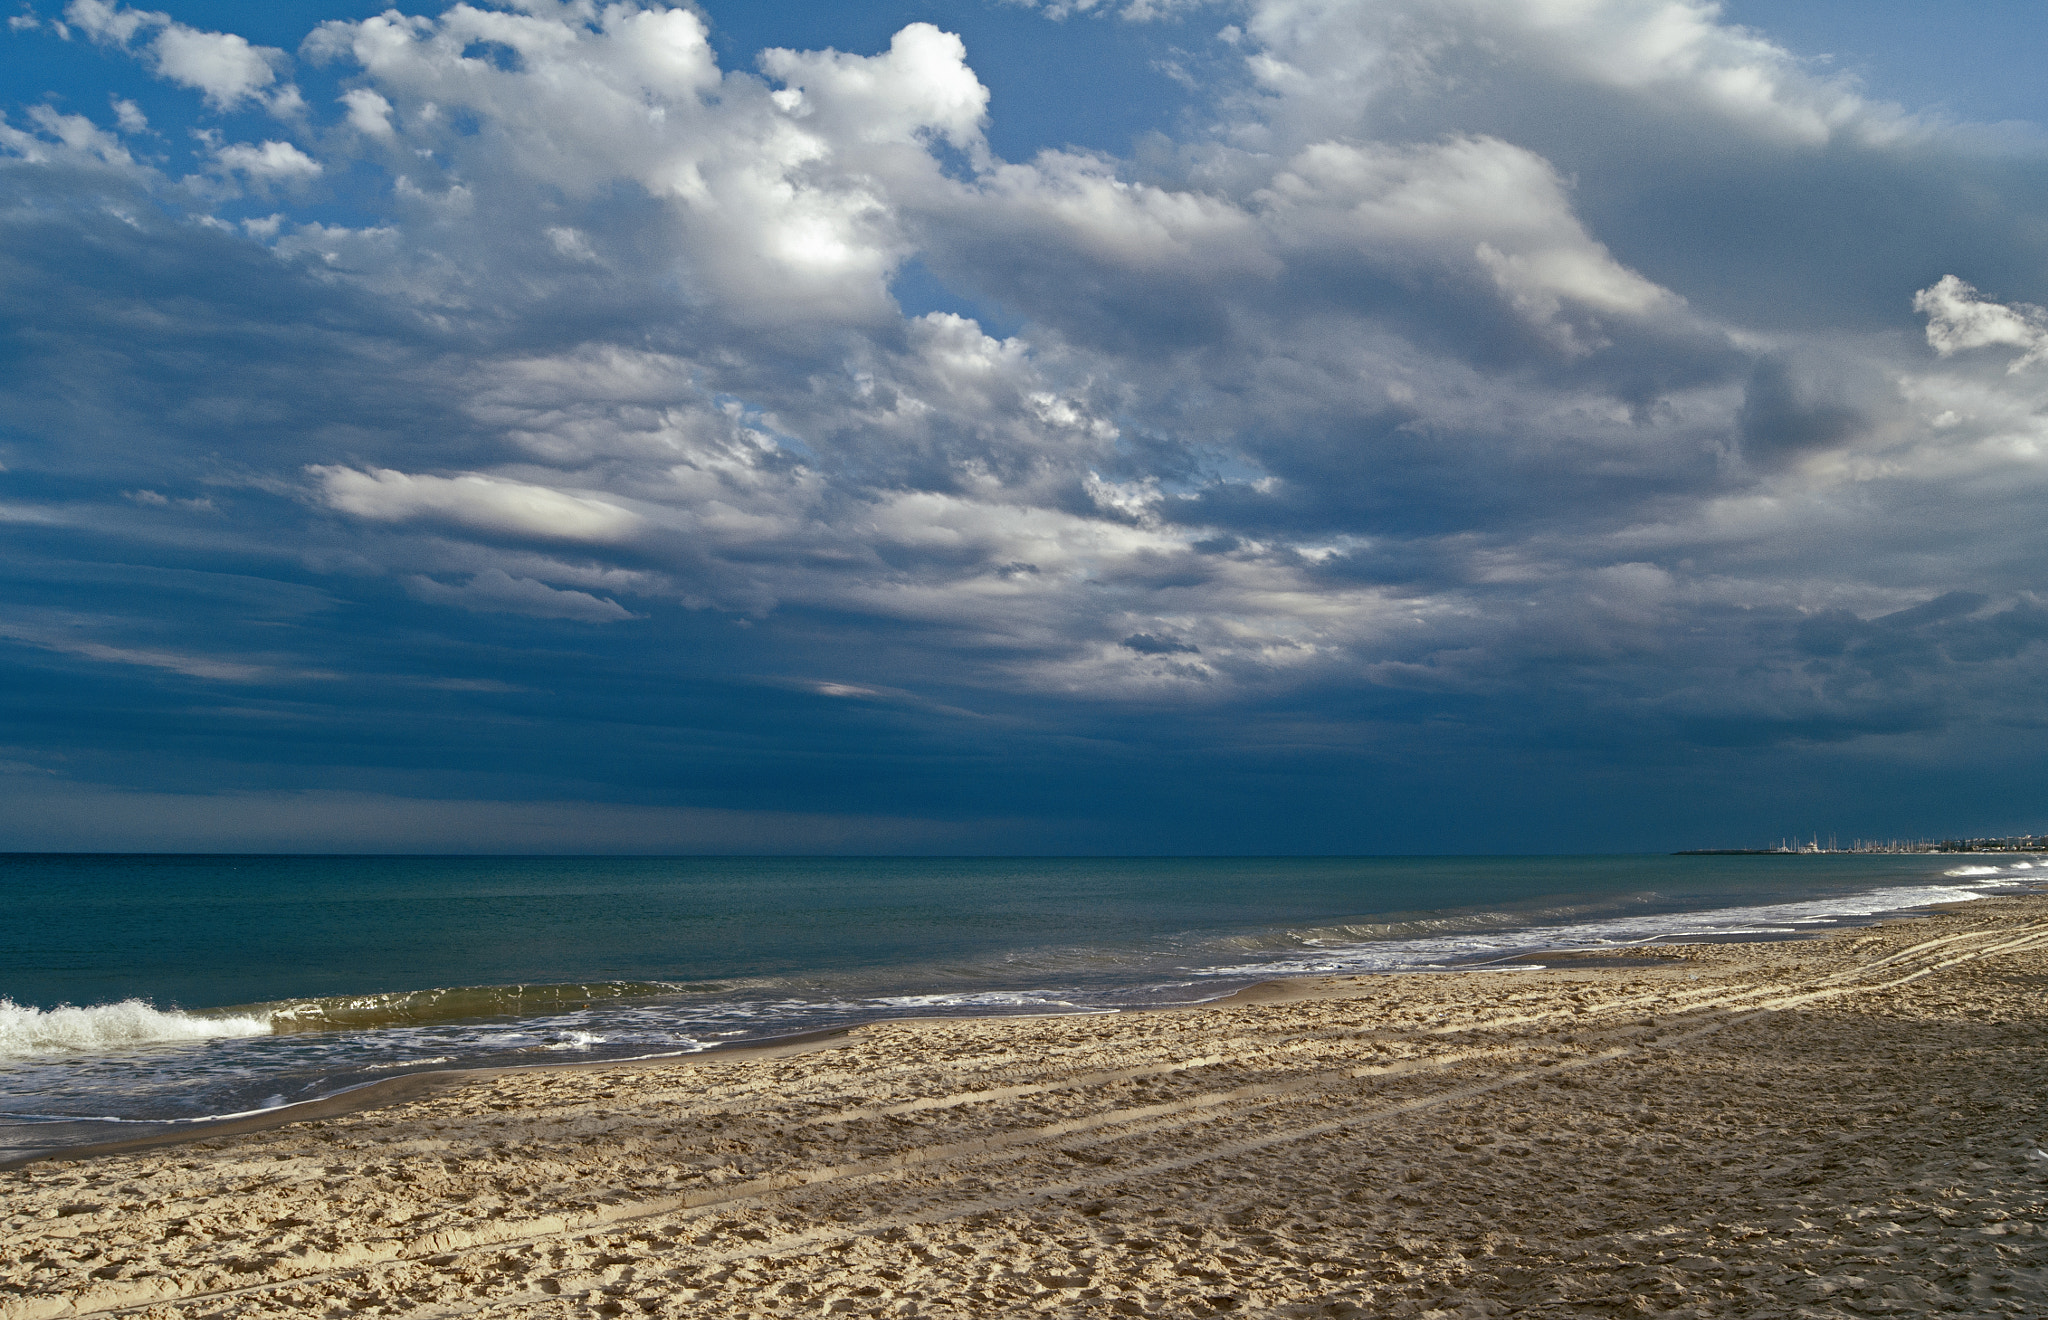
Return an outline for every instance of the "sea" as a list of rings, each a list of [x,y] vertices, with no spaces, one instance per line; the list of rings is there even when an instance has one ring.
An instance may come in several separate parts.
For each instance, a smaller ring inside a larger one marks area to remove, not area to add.
[[[1103,1013],[1207,1000],[1268,978],[1328,973],[1512,975],[1558,953],[1706,939],[1795,938],[2048,883],[2048,859],[2031,855],[1876,855],[1194,858],[634,858],[0,854],[0,1158],[157,1133],[324,1098],[394,1075],[428,1070],[684,1055],[791,1034],[893,1018],[957,1015]]]

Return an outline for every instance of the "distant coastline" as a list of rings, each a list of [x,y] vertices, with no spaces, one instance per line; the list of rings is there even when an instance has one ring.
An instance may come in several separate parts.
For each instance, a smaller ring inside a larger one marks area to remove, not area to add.
[[[1839,846],[1833,836],[1823,845],[1816,834],[1803,844],[1793,840],[1781,840],[1777,846],[1761,848],[1700,848],[1674,851],[1671,856],[1849,855],[2007,853],[2048,852],[2048,835],[2027,835],[1984,838],[1853,840],[1849,846]]]

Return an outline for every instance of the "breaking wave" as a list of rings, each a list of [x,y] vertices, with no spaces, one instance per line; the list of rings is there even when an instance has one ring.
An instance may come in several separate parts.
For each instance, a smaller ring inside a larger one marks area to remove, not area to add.
[[[36,1059],[75,1054],[100,1054],[144,1045],[266,1035],[273,1029],[267,1016],[242,1013],[205,1014],[158,1009],[139,998],[84,1007],[65,1006],[43,1009],[21,1005],[0,997],[0,1061]]]
[[[81,1007],[67,1005],[43,1009],[0,998],[0,1062],[115,1053],[146,1046],[262,1036],[344,1031],[349,1032],[499,1018],[532,1018],[609,1004],[714,988],[657,982],[597,982],[585,983],[439,988],[416,991],[289,1000],[201,1011],[159,1009],[141,998]]]

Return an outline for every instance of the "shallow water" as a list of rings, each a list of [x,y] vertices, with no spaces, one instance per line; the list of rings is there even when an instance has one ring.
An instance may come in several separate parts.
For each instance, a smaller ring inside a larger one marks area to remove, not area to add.
[[[1610,947],[1690,935],[1799,934],[2032,883],[2037,858],[1885,856],[1191,859],[667,859],[12,856],[0,861],[0,1153],[137,1134],[162,1124],[291,1103],[418,1068],[693,1052],[728,1042],[896,1015],[1095,1011],[1208,998],[1268,976],[1475,967],[1542,950]]]

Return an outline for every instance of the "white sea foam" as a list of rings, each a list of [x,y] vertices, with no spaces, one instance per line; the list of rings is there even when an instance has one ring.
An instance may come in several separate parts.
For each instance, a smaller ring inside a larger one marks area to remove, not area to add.
[[[1943,875],[1951,877],[1986,876],[1999,875],[2003,868],[1994,866],[1965,866],[1945,871]]]
[[[1069,1000],[1057,996],[1063,992],[1027,990],[1023,991],[993,991],[878,997],[869,1002],[877,1005],[899,1008],[960,1007],[1039,1007],[1068,1008],[1077,1007]]]
[[[1202,976],[1295,975],[1438,969],[1543,951],[1624,947],[1661,940],[1802,934],[1836,923],[1934,904],[1960,902],[1990,896],[1980,884],[1923,885],[1886,888],[1816,900],[1619,918],[1497,932],[1362,942],[1346,946],[1321,945],[1305,956],[1197,969]],[[1997,868],[1970,868],[1971,872],[1998,873]]]
[[[541,1047],[549,1051],[585,1050],[596,1044],[604,1043],[606,1039],[604,1035],[582,1031],[569,1031],[561,1039]]]
[[[71,1054],[97,1054],[144,1045],[266,1035],[272,1031],[267,1017],[243,1016],[209,1017],[176,1010],[162,1011],[139,999],[83,1007],[65,1006],[49,1009],[22,1006],[0,997],[0,1061],[38,1059]]]

